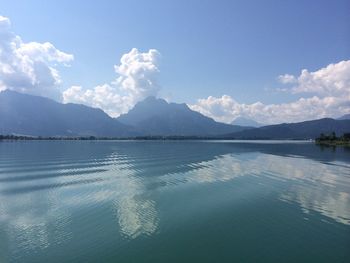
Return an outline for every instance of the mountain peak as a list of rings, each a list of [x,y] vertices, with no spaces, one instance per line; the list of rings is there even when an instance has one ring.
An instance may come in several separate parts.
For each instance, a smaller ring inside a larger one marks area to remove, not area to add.
[[[136,103],[134,107],[146,104],[149,105],[165,105],[169,103],[165,100],[161,98],[158,98],[154,96],[150,96],[141,101],[137,103]]]
[[[146,99],[138,103],[127,113],[122,115],[117,118],[121,123],[128,125],[133,126],[139,130],[143,130],[146,134],[161,135],[211,135],[222,134],[229,130],[239,130],[243,128],[217,122],[212,119],[192,110],[184,103],[180,104],[176,103],[169,103],[162,98],[148,97]]]
[[[350,120],[350,113],[348,114],[346,114],[342,116],[339,118],[337,119],[340,120]]]
[[[350,130],[350,120],[335,120],[331,118],[324,118],[322,119],[305,121],[301,122],[291,123],[285,123],[265,126],[263,127],[246,130],[242,132],[237,132],[226,135],[225,138],[244,139],[313,139],[317,137],[322,133],[327,134],[334,132],[338,135],[342,135]]]
[[[136,106],[135,107],[140,105],[141,104],[151,104],[152,106],[159,105],[173,105],[180,106],[184,107],[184,106],[188,108],[187,104],[185,103],[180,103],[168,102],[164,99],[162,98],[158,98],[154,96],[148,96],[143,100],[134,105]]]
[[[238,117],[231,122],[231,124],[236,125],[244,126],[255,127],[259,127],[263,126],[262,124],[257,122],[254,120],[243,117],[239,116],[241,117]]]
[[[157,98],[156,96],[152,95],[147,97],[142,101],[151,101],[164,100],[161,98]]]
[[[84,105],[71,103],[67,104],[60,103],[48,98],[16,92],[11,90],[5,90],[0,93],[0,133],[5,134],[21,134],[33,136],[88,136],[92,135],[97,136],[123,136],[135,132],[131,128],[122,124],[110,117],[100,109],[89,107]]]
[[[5,90],[0,91],[0,94],[8,96],[34,96],[36,95],[32,95],[23,93],[9,89],[5,89]]]
[[[85,136],[89,135],[113,137],[118,136],[151,135],[174,135],[185,136],[218,135],[242,130],[242,127],[219,123],[210,118],[190,109],[186,104],[169,103],[163,99],[153,97],[149,97],[135,105],[127,114],[121,115],[117,120],[110,117],[100,109],[96,109],[91,107],[73,103],[63,104],[47,98],[20,93],[11,90],[7,90],[0,93],[0,132],[4,134],[23,134],[35,136]]]

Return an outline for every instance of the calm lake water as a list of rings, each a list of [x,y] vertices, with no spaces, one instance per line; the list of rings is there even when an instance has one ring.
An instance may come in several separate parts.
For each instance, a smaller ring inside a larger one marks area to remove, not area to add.
[[[312,143],[286,142],[173,141],[135,141],[25,141],[21,142],[0,142],[0,262],[242,262],[350,262],[350,148],[320,148]]]

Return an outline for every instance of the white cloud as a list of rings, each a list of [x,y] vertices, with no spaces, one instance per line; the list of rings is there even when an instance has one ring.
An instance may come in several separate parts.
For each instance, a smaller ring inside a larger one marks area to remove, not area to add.
[[[68,65],[74,59],[73,55],[60,51],[52,44],[48,42],[43,43],[33,42],[24,43],[20,37],[12,32],[10,20],[6,17],[0,16],[0,90],[10,89],[22,92],[58,98],[62,96],[65,103],[71,102],[84,104],[100,108],[112,116],[117,116],[128,111],[137,102],[149,96],[156,96],[160,89],[157,79],[159,72],[160,53],[156,49],[151,49],[147,52],[141,52],[135,48],[121,57],[119,64],[114,66],[115,71],[118,75],[113,82],[99,85],[88,90],[80,86],[72,86],[61,94],[58,89],[61,81],[57,65]],[[203,99],[198,99],[196,104],[189,106],[194,110],[198,111],[219,121],[228,123],[240,116],[252,119],[265,124],[284,122],[291,122],[326,117],[336,117],[350,112],[350,60],[332,64],[313,72],[303,69],[298,77],[290,74],[279,75],[278,80],[284,85],[278,89],[303,96],[294,102],[277,104],[265,104],[261,102],[250,104],[239,103],[229,96],[215,97],[210,96]]]
[[[293,102],[277,104],[266,104],[259,102],[251,104],[243,104],[239,103],[229,96],[225,95],[219,98],[210,96],[205,99],[199,99],[196,104],[189,106],[194,110],[198,111],[219,121],[229,123],[236,118],[240,116],[252,119],[261,123],[270,124],[286,122],[296,122],[300,121],[326,117],[336,117],[350,112],[350,61],[342,61],[335,64],[331,64],[326,67],[314,72],[310,72],[307,70],[303,70],[300,76],[296,77],[288,74],[279,76],[279,80],[285,84],[295,83],[295,86],[288,90],[294,93],[299,93],[304,92],[317,94],[310,97],[302,97]]]
[[[97,86],[92,89],[85,90],[80,86],[73,86],[65,91],[63,93],[63,100],[65,104],[69,102],[83,104],[102,109],[108,114],[112,116],[117,116],[121,113],[128,111],[134,104],[133,99],[129,96],[122,96],[118,93],[119,91],[117,88],[108,84],[102,84],[104,85]]]
[[[288,74],[283,74],[285,75],[280,75],[278,78],[279,81],[284,84],[294,83],[298,80],[292,75]]]
[[[199,99],[196,104],[190,105],[191,109],[201,112],[203,114],[211,117],[218,121],[229,123],[236,118],[240,116],[252,119],[261,123],[270,124],[288,122],[295,122],[333,116],[336,117],[350,112],[350,95],[343,97],[326,97],[322,98],[315,96],[308,98],[301,98],[296,101],[290,103],[272,104],[265,104],[258,102],[251,104],[241,104],[237,102],[230,96],[225,95],[220,98],[212,97],[211,96],[206,99]]]
[[[24,56],[32,57],[39,61],[45,62],[46,61],[54,62],[65,63],[69,62],[73,60],[73,55],[65,53],[55,48],[54,45],[48,42],[42,43],[34,42],[30,42],[25,44],[22,43],[19,49],[18,48],[18,53],[22,54]]]
[[[91,89],[84,89],[79,86],[73,86],[65,91],[63,93],[63,100],[65,103],[69,102],[80,103],[101,108],[110,115],[114,117],[126,112],[137,102],[149,96],[156,96],[160,88],[157,82],[156,78],[159,72],[159,64],[160,54],[156,49],[151,49],[147,52],[144,53],[140,52],[134,47],[130,52],[123,55],[120,61],[120,64],[114,66],[115,70],[118,75],[117,79],[110,84],[106,84],[100,85]]]
[[[120,61],[122,64],[114,66],[116,72],[120,75],[116,80],[116,84],[120,86],[122,90],[127,92],[133,94],[133,96],[140,97],[144,98],[151,95],[156,95],[160,88],[156,80],[156,76],[159,71],[158,67],[160,55],[158,51],[154,49],[150,49],[147,53],[143,53],[139,52],[135,47],[128,53],[123,55]]]
[[[53,97],[58,97],[59,93],[57,88],[61,81],[58,70],[56,68],[57,64],[61,64],[66,65],[74,59],[73,55],[62,52],[49,42],[42,43],[34,42],[24,43],[20,37],[14,34],[11,30],[11,25],[10,20],[6,17],[0,16],[0,90],[9,89],[27,93]]]
[[[279,80],[283,83],[291,83],[295,84],[292,88],[292,92],[297,93],[312,93],[317,94],[323,96],[329,95],[336,96],[348,95],[350,92],[350,60],[345,61],[341,61],[334,64],[330,64],[326,67],[318,70],[314,72],[310,72],[306,69],[302,70],[300,75],[296,77],[292,75],[287,74],[279,76]]]

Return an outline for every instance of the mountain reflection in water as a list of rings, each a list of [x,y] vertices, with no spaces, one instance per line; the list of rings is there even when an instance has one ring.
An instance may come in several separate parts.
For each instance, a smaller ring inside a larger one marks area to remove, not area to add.
[[[278,214],[279,205],[290,205],[299,209],[300,213],[295,212],[293,216],[325,222],[344,225],[349,233],[350,217],[350,156],[347,148],[322,149],[310,143],[298,142],[267,142],[262,143],[219,141],[144,141],[129,142],[125,141],[27,141],[23,142],[4,142],[0,143],[0,243],[0,260],[14,262],[23,260],[34,261],[39,254],[41,259],[52,257],[56,252],[68,247],[79,247],[83,250],[109,251],[110,243],[122,249],[128,241],[167,235],[170,240],[169,232],[191,222],[184,220],[194,213],[203,213],[201,209],[206,209],[214,213],[227,203],[238,209],[242,203],[261,198],[271,203],[280,202],[276,208]],[[183,205],[183,210],[177,212],[170,210]],[[183,195],[194,197],[184,202]],[[269,221],[269,214],[264,218],[255,219]],[[164,203],[172,203],[177,205],[170,207]],[[213,198],[203,195],[204,190]],[[174,218],[169,219],[170,214],[174,214]],[[119,258],[111,252],[115,260]],[[197,206],[192,206],[192,202],[196,202]]]

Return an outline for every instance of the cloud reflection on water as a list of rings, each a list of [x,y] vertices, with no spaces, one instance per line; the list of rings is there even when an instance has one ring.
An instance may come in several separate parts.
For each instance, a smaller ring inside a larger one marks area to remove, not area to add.
[[[283,156],[279,154],[265,153],[256,150],[244,151],[232,145],[188,142],[180,144],[161,144],[147,145],[108,143],[98,144],[99,152],[86,155],[74,145],[70,146],[65,151],[73,151],[74,156],[78,153],[85,164],[83,168],[76,167],[80,160],[65,158],[64,165],[51,163],[50,171],[55,170],[55,176],[37,176],[28,181],[4,180],[0,185],[0,223],[6,234],[7,243],[13,253],[17,250],[29,250],[44,249],[52,245],[67,241],[74,235],[69,227],[72,220],[72,215],[76,210],[84,208],[89,210],[97,208],[104,204],[111,204],[114,210],[117,227],[122,236],[131,239],[144,235],[149,236],[157,232],[160,223],[157,208],[157,202],[152,195],[159,190],[165,192],[170,188],[175,188],[185,184],[210,184],[231,181],[240,177],[253,176],[281,181],[285,183],[285,188],[277,195],[280,200],[298,204],[304,213],[314,211],[343,224],[350,225],[350,167],[348,163],[331,161],[326,163],[300,156]],[[17,163],[15,154],[12,161],[3,160],[0,166],[0,179],[8,176],[7,171],[11,170],[11,163]],[[33,176],[37,172],[24,170],[11,176]],[[87,178],[93,181],[89,184],[69,184]],[[56,186],[42,189],[36,187],[42,184]],[[97,167],[102,168],[97,172],[89,172]],[[71,171],[74,176],[67,176]],[[20,189],[28,191],[11,191]],[[45,158],[39,161],[45,163]],[[65,176],[59,176],[61,171]],[[57,152],[63,155],[58,148]],[[21,165],[25,168],[25,162]],[[44,170],[39,172],[46,174]],[[55,155],[49,158],[54,159]]]

